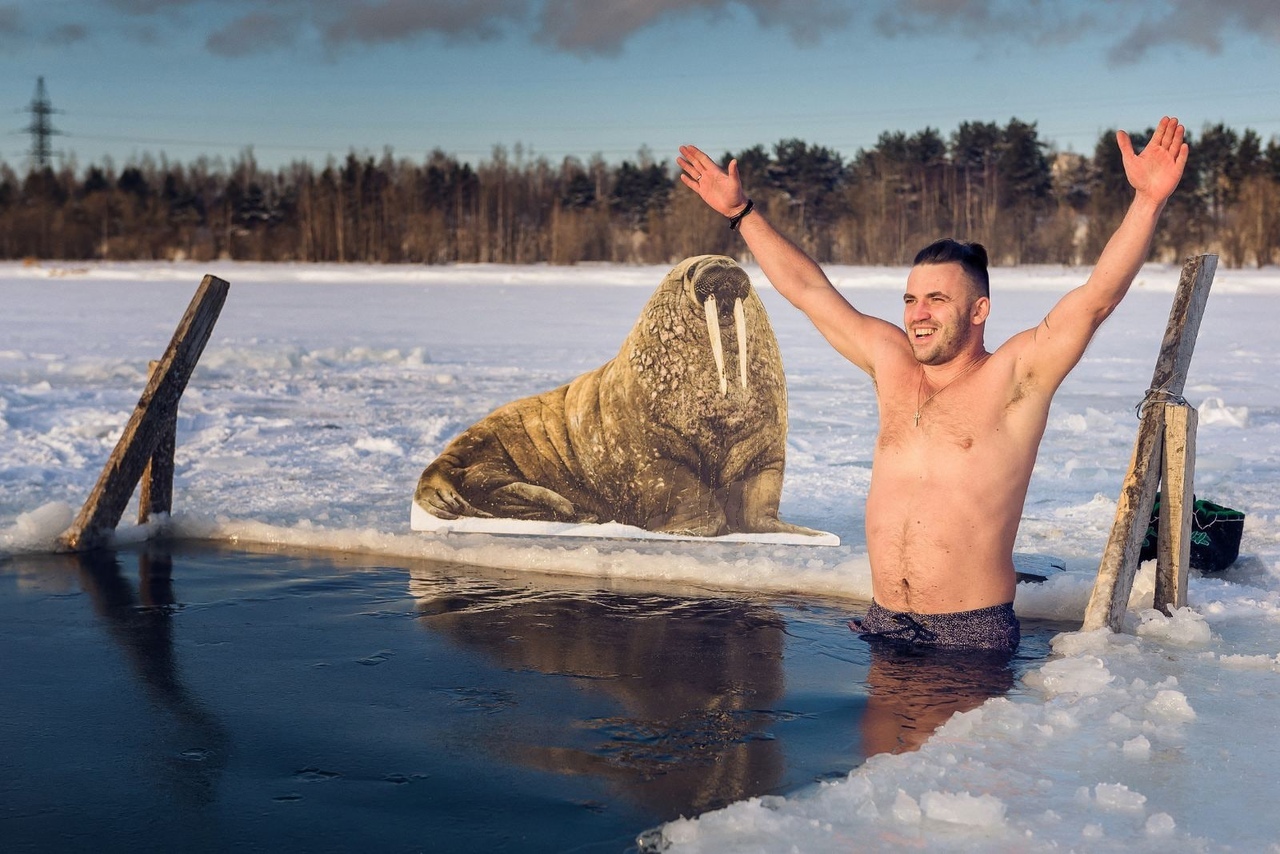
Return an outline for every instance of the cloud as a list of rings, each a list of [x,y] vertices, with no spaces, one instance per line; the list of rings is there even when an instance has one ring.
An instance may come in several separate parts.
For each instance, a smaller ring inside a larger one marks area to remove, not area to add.
[[[88,36],[88,28],[81,24],[71,23],[58,26],[51,30],[46,39],[47,43],[56,46],[65,46],[84,41]]]
[[[149,15],[190,6],[200,5],[201,0],[106,0],[106,4],[122,12],[126,12],[132,15]]]
[[[586,55],[615,55],[634,34],[667,20],[691,16],[713,21],[737,7],[746,10],[762,25],[785,28],[798,42],[812,42],[835,25],[848,23],[851,13],[850,0],[308,0],[240,0],[244,3],[264,5],[262,13],[248,13],[214,35],[209,48],[226,55],[239,55],[276,46],[275,41],[260,42],[253,25],[269,5],[271,16],[290,15],[300,29],[311,26],[330,50],[338,50],[351,45],[371,45],[410,41],[429,34],[455,41],[496,39],[519,32],[555,49]],[[157,10],[193,2],[197,0],[110,0],[128,7]]]
[[[0,5],[0,39],[5,37],[21,35],[23,31],[21,15],[19,8],[12,5]]]
[[[1101,38],[1111,63],[1135,62],[1160,47],[1178,45],[1217,54],[1233,39],[1244,36],[1280,45],[1280,19],[1275,0],[1012,0],[80,0],[99,4],[164,27],[216,18],[205,43],[212,53],[233,58],[305,43],[322,43],[330,52],[434,37],[447,41],[478,41],[510,37],[530,39],[556,50],[588,56],[617,54],[636,34],[665,23],[686,21],[713,42],[717,23],[732,15],[750,15],[760,26],[782,30],[799,44],[809,44],[845,28],[844,37],[871,37],[908,38],[933,35],[970,40],[980,49],[1007,44],[1052,45]],[[17,7],[0,5],[0,36],[17,24]]]
[[[1039,44],[1066,43],[1099,29],[1101,24],[1095,2],[1056,3],[1051,0],[899,0],[884,4],[873,20],[879,32],[891,37],[928,35],[963,36],[979,42],[992,38],[1005,39],[1013,37]]]
[[[616,0],[601,2],[590,0],[547,0],[542,10],[537,37],[541,41],[572,52],[607,54],[616,53],[630,36],[664,18],[699,13],[715,16],[727,4],[721,0]]]
[[[587,55],[615,55],[629,39],[642,30],[671,19],[698,18],[700,28],[738,9],[747,12],[762,26],[784,29],[799,43],[814,43],[833,28],[850,23],[856,0],[220,0],[104,0],[113,9],[137,17],[159,17],[201,9],[220,14],[233,10],[231,22],[217,26],[205,41],[210,52],[230,57],[262,53],[298,42],[304,35],[316,35],[330,50],[411,41],[433,34],[448,41],[489,40],[519,33],[558,50]]]
[[[1136,62],[1153,50],[1169,45],[1183,44],[1214,54],[1222,53],[1224,42],[1239,33],[1249,33],[1263,40],[1280,44],[1280,10],[1274,0],[1216,0],[1212,3],[1201,0],[1173,0],[1164,4],[1164,14],[1146,15],[1108,52],[1108,59],[1117,64]]]
[[[538,39],[574,53],[615,54],[632,35],[664,19],[684,17],[699,17],[712,22],[727,15],[733,7],[741,7],[752,14],[761,25],[783,27],[799,43],[813,43],[833,27],[847,25],[852,17],[852,5],[844,0],[545,0],[539,18]]]
[[[144,15],[165,12],[175,9],[198,5],[202,0],[107,0],[107,5],[120,11],[136,15]]]
[[[1213,54],[1220,53],[1226,41],[1248,34],[1280,45],[1280,14],[1275,0],[1088,0],[1068,4],[1045,0],[900,0],[884,3],[873,17],[875,25],[886,36],[960,35],[981,43],[995,39],[1019,38],[1036,44],[1067,43],[1097,35],[1110,45],[1106,56],[1114,65],[1138,61],[1159,46],[1181,45]]]
[[[215,54],[232,57],[261,53],[293,44],[305,36],[317,37],[332,53],[354,45],[368,46],[413,41],[431,33],[449,40],[482,40],[503,37],[509,24],[527,18],[531,0],[241,0],[237,5],[250,8],[210,35],[206,47]],[[111,2],[153,6],[163,4],[166,0],[115,0]],[[169,5],[175,6],[195,0],[167,0]]]
[[[256,12],[241,16],[208,37],[206,46],[210,52],[221,56],[234,57],[265,52],[270,49],[290,45],[295,41],[300,27],[297,22],[273,14]]]
[[[847,27],[854,19],[854,13],[859,5],[841,0],[779,0],[773,2],[767,0],[757,0],[747,5],[761,25],[782,27],[800,44],[816,43],[836,29]]]
[[[320,27],[325,42],[334,47],[350,42],[369,44],[405,41],[427,33],[462,39],[488,39],[500,37],[509,23],[521,21],[528,16],[530,0],[377,0],[357,0],[323,5]]]

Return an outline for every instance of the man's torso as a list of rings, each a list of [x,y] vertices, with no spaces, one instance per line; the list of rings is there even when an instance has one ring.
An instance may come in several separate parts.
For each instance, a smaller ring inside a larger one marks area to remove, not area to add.
[[[920,367],[911,357],[887,359],[876,371],[880,426],[866,511],[866,528],[875,599],[889,609],[922,613],[941,613],[970,610],[1011,602],[1014,595],[1013,545],[1039,442],[1044,430],[1051,393],[1020,386],[1016,378],[1016,348],[1011,341],[974,370],[932,396],[920,390]]]

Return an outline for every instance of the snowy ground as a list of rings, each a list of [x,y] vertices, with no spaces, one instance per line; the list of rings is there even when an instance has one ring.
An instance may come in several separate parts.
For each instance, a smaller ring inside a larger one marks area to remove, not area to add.
[[[836,357],[806,321],[764,286],[762,294],[780,341],[789,380],[791,421],[783,518],[840,534],[839,548],[586,542],[536,545],[481,534],[436,538],[409,532],[409,501],[419,473],[452,436],[503,402],[556,386],[612,357],[665,269],[646,267],[402,267],[130,264],[77,266],[3,264],[0,275],[0,554],[48,550],[87,495],[144,386],[147,361],[159,357],[203,272],[231,281],[227,306],[182,402],[178,428],[175,523],[181,535],[438,558],[485,565],[728,589],[818,594],[866,601],[871,592],[861,523],[875,424],[870,382]],[[648,844],[683,851],[897,850],[1261,850],[1280,838],[1273,705],[1280,696],[1280,498],[1275,487],[1280,447],[1280,387],[1272,376],[1280,348],[1271,328],[1280,272],[1219,270],[1185,393],[1200,410],[1196,492],[1248,514],[1240,561],[1221,578],[1191,578],[1190,609],[1170,620],[1142,610],[1150,605],[1150,566],[1140,577],[1126,634],[1064,634],[1054,645],[1059,655],[1027,678],[1034,690],[955,717],[917,753],[876,757],[845,779],[782,799],[752,800],[652,831]],[[1057,396],[1030,490],[1017,548],[1064,557],[1069,572],[1042,586],[1021,585],[1016,608],[1023,616],[1080,620],[1137,431],[1134,408],[1148,384],[1179,271],[1150,265]],[[1035,323],[1086,271],[1056,268],[996,269],[989,346]],[[833,279],[862,309],[898,319],[904,269],[832,268]]]

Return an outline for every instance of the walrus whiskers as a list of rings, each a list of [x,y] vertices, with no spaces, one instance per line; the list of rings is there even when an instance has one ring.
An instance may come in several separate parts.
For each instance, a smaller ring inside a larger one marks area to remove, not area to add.
[[[720,392],[722,396],[727,395],[727,383],[725,375],[723,346],[720,335],[716,300],[714,294],[709,294],[703,302],[708,334],[718,373]]]
[[[735,325],[738,347],[738,361],[741,386],[745,391],[747,387],[747,345],[745,312],[742,298],[736,298],[734,306]]]

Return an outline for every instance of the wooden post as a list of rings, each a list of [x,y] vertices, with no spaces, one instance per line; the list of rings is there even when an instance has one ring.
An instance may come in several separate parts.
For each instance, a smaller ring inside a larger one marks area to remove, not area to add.
[[[1082,629],[1087,630],[1108,626],[1115,632],[1120,629],[1139,561],[1138,557],[1154,501],[1159,480],[1159,459],[1162,448],[1164,425],[1164,408],[1160,406],[1147,406],[1144,411],[1128,473],[1122,485],[1113,527],[1102,557],[1098,575],[1086,611]]]
[[[159,426],[159,435],[156,447],[148,461],[141,477],[138,511],[138,524],[145,524],[153,513],[170,513],[172,509],[174,458],[176,447],[176,421],[177,411],[176,406],[171,418]],[[149,367],[153,374],[159,361],[152,361]]]
[[[1195,436],[1198,415],[1195,409],[1187,405],[1165,404],[1165,420],[1162,495],[1158,529],[1157,564],[1153,605],[1168,615],[1175,609],[1186,606],[1187,581],[1190,565],[1190,541],[1194,499],[1194,476]]]
[[[1189,259],[1183,267],[1150,388],[1140,410],[1140,424],[1129,471],[1123,483],[1113,526],[1086,611],[1082,628],[1088,630],[1107,626],[1113,631],[1120,630],[1138,565],[1138,555],[1159,481],[1165,417],[1164,400],[1180,401],[1196,339],[1216,267],[1217,256],[1201,255]]]
[[[159,444],[176,417],[178,401],[209,338],[230,288],[228,282],[206,274],[178,326],[165,353],[152,373],[136,408],[87,501],[70,527],[59,538],[63,547],[77,552],[103,546],[119,521],[149,461],[155,456]]]

